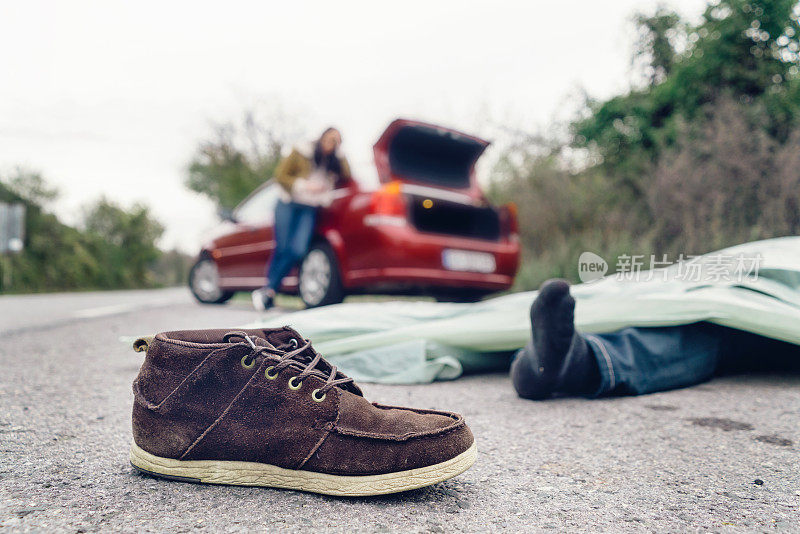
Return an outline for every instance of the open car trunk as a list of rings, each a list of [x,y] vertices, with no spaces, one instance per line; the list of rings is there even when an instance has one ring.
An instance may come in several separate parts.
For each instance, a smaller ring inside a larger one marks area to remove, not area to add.
[[[500,219],[497,210],[490,206],[476,206],[454,202],[432,199],[428,197],[416,195],[408,195],[409,201],[409,219],[412,225],[420,231],[425,232],[496,241],[500,239],[501,231]]]
[[[475,189],[474,165],[489,143],[481,139],[455,131],[420,122],[398,119],[391,123],[374,146],[375,161],[381,182],[386,183],[395,180],[423,185],[453,189]]]
[[[438,126],[399,118],[391,123],[374,146],[375,161],[381,183],[401,182],[408,201],[408,219],[421,232],[442,234],[489,240],[499,240],[501,232],[500,218],[497,210],[485,204],[482,193],[475,180],[475,163],[490,143],[476,137]]]

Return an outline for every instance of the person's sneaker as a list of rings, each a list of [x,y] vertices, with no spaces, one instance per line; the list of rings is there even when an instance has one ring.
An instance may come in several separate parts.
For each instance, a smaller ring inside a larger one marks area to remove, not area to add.
[[[268,294],[266,289],[262,288],[251,291],[251,298],[254,308],[258,311],[264,311],[269,309],[274,306],[274,296]]]
[[[469,468],[477,457],[473,436],[460,415],[438,411],[384,406],[366,401],[357,385],[321,357],[300,335],[288,327],[274,330],[202,330],[169,332],[136,341],[134,348],[146,351],[145,360],[134,383],[133,432],[130,461],[138,471],[170,479],[195,482],[276,487],[345,496],[379,495],[423,487],[454,477]]]

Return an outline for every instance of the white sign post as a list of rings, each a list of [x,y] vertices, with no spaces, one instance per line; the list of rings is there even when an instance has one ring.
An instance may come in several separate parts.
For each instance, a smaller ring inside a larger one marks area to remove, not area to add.
[[[0,253],[4,258],[2,288],[4,290],[10,287],[12,282],[12,264],[10,255],[22,251],[24,244],[25,218],[25,206],[20,203],[9,204],[7,203],[0,203]]]

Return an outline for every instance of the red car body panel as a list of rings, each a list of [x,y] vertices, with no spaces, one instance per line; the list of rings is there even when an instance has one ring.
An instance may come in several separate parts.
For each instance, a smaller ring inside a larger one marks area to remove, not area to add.
[[[347,292],[421,292],[438,289],[464,289],[488,292],[508,289],[513,283],[519,264],[520,248],[516,231],[515,211],[505,216],[514,220],[490,239],[421,230],[413,224],[409,204],[411,198],[422,199],[425,207],[445,204],[466,209],[491,210],[475,178],[474,163],[489,143],[472,136],[434,125],[401,119],[392,122],[374,146],[375,162],[381,182],[400,191],[405,212],[394,212],[389,216],[382,215],[376,205],[376,197],[380,192],[363,190],[354,180],[329,207],[321,210],[315,232],[315,240],[325,240],[335,252],[343,286]],[[271,221],[261,223],[225,222],[215,238],[204,247],[200,255],[210,255],[217,264],[220,287],[226,290],[250,290],[264,285],[266,267],[275,246]],[[448,269],[443,264],[443,254],[446,249],[491,254],[496,267],[490,272]],[[452,174],[450,181],[424,180],[413,174],[420,165],[426,169],[439,150],[450,155],[453,164],[446,164],[442,175]],[[417,147],[429,153],[418,162],[407,166],[408,175],[397,171],[403,167],[392,160],[400,153],[418,154]],[[296,270],[284,280],[283,291],[294,292],[297,288]],[[399,146],[400,134],[408,138],[405,146]],[[254,195],[266,187],[280,187],[268,184],[256,191]]]

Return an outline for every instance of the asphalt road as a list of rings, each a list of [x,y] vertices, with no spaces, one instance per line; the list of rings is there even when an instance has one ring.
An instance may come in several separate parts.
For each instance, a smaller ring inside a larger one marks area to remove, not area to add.
[[[503,374],[475,376],[423,386],[365,386],[370,400],[460,411],[466,418],[478,440],[479,458],[471,470],[445,483],[400,495],[361,499],[342,499],[288,491],[254,488],[207,486],[159,480],[135,474],[129,466],[131,383],[143,358],[119,341],[119,337],[171,329],[234,326],[258,317],[242,304],[214,307],[195,305],[184,290],[0,298],[0,531],[230,531],[271,530],[328,532],[377,531],[426,532],[470,531],[791,532],[800,532],[800,376],[725,377],[694,388],[634,398],[595,400],[566,399],[537,403],[517,399]]]

